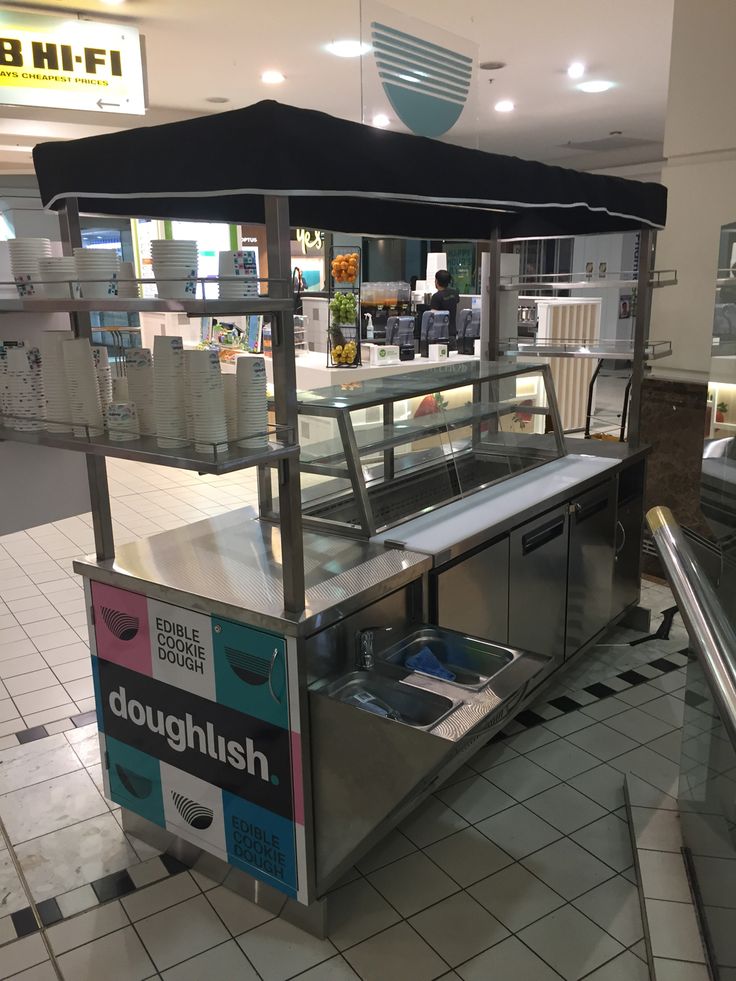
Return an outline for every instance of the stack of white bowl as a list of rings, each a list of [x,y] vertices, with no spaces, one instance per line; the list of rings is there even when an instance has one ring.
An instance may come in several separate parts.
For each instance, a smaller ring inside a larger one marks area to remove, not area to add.
[[[228,438],[228,442],[236,442],[238,435],[238,422],[236,374],[232,372],[222,375],[223,379],[225,394],[225,409]]]
[[[156,432],[156,418],[154,392],[154,376],[153,359],[150,349],[144,348],[128,350],[126,357],[126,365],[128,385],[128,400],[136,405],[141,434],[153,436]]]
[[[106,419],[107,408],[113,399],[113,394],[112,373],[107,349],[102,346],[93,346],[92,351],[98,387],[101,408],[104,422]]]
[[[27,237],[8,240],[11,269],[18,293],[22,297],[29,297],[40,294],[37,284],[40,278],[38,264],[40,259],[51,256],[51,246],[49,238]]]
[[[214,350],[194,350],[189,352],[189,377],[195,447],[196,452],[211,455],[227,451],[228,447],[227,423],[225,409],[225,393],[218,352]]]
[[[134,265],[132,262],[121,262],[119,271],[118,290],[118,296],[121,298],[140,298],[140,286],[136,279]]]
[[[109,405],[107,419],[109,436],[112,441],[130,441],[139,438],[139,420],[135,403],[127,402],[114,402]]]
[[[46,257],[38,260],[39,276],[42,285],[40,289],[41,294],[51,298],[66,299],[75,299],[79,297],[79,285],[76,279],[76,258],[66,256],[64,257]]]
[[[91,346],[87,338],[74,338],[65,342],[62,347],[66,380],[67,384],[72,421],[75,425],[73,431],[75,436],[86,437],[88,426],[90,435],[100,435],[103,431],[103,419],[96,370]]]
[[[48,432],[67,433],[72,429],[70,424],[71,416],[64,363],[63,344],[72,337],[67,331],[45,331],[40,343],[47,425]]]
[[[186,428],[188,442],[191,443],[194,437],[194,417],[192,400],[191,395],[190,374],[189,373],[192,350],[185,350],[183,355],[184,359],[185,385],[185,406]]]
[[[156,431],[159,447],[164,448],[182,447],[188,445],[186,415],[186,378],[184,362],[182,337],[156,335],[154,339],[154,390]]]
[[[111,401],[118,403],[127,402],[131,401],[129,395],[129,388],[127,376],[123,375],[114,375],[112,378],[112,397]]]
[[[239,446],[247,448],[258,448],[268,444],[268,430],[267,384],[265,362],[263,357],[257,356],[249,357],[243,356],[238,359],[236,364],[238,431]]]
[[[9,421],[10,428],[20,431],[35,431],[45,429],[45,410],[40,351],[37,347],[9,347],[7,357],[7,366],[10,402],[9,413],[13,418]]]
[[[151,244],[154,277],[156,281],[159,298],[196,298],[198,262],[198,251],[197,242],[193,240],[153,240]]]
[[[115,251],[108,249],[97,249],[75,248],[74,252],[76,264],[76,268],[82,295],[85,299],[100,299],[118,296],[118,283],[120,264],[120,259]]]
[[[258,291],[258,282],[253,270],[252,264],[247,264],[247,260],[252,256],[252,252],[240,251],[219,251],[219,297],[223,299],[238,298],[257,295]]]

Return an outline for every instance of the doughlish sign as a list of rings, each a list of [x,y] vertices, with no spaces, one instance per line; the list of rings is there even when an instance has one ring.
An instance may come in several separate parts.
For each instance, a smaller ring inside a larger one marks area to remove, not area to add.
[[[145,98],[139,30],[128,26],[67,18],[60,18],[6,10],[0,12],[0,104],[139,114],[145,114]]]

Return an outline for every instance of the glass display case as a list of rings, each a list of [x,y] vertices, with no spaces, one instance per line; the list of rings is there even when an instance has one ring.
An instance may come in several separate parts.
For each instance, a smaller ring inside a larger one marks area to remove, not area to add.
[[[298,394],[303,514],[306,525],[369,538],[409,519],[565,455],[565,447],[556,400],[548,366],[465,361],[351,382]]]

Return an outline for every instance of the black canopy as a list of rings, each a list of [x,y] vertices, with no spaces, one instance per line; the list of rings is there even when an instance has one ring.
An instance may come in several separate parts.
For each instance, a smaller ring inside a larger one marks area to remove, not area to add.
[[[245,108],[153,127],[144,127],[80,140],[39,144],[34,150],[34,161],[44,205],[59,209],[67,197],[78,197],[81,212],[164,218],[238,222],[264,221],[263,194],[289,194],[291,225],[360,234],[443,239],[487,239],[494,226],[504,238],[617,231],[665,225],[666,189],[660,185],[590,174],[511,157],[468,149],[422,137],[392,132],[269,100]]]

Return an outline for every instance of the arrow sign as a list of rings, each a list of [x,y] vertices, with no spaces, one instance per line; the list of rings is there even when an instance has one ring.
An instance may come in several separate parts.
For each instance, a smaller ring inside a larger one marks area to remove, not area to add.
[[[101,98],[95,104],[101,109],[105,107],[120,107],[120,103],[108,102],[103,101]]]

